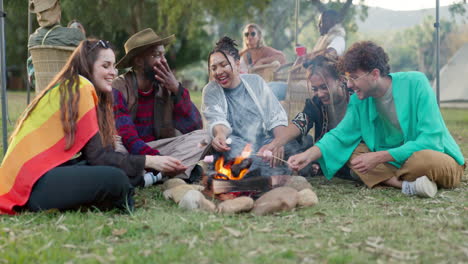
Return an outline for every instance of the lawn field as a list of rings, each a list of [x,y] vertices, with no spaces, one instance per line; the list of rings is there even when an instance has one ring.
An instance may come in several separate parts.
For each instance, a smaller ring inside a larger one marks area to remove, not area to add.
[[[172,201],[164,201],[160,186],[137,190],[136,196],[137,208],[133,214],[122,214],[115,212],[86,211],[29,213],[0,217],[0,263],[236,263],[458,263],[468,263],[468,176],[466,171],[461,186],[453,190],[440,190],[434,199],[423,199],[405,196],[398,190],[390,188],[368,189],[360,184],[335,178],[329,181],[322,177],[309,179],[319,199],[318,206],[261,217],[248,214],[232,215],[222,215],[180,210]],[[464,153],[468,155],[468,110],[442,109],[443,114],[449,129]],[[9,93],[10,133],[14,122],[26,105],[25,92]],[[191,94],[195,103],[200,106],[201,96],[200,92]]]

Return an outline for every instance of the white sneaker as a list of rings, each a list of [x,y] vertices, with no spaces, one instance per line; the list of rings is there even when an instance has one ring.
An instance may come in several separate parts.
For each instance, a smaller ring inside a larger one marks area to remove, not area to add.
[[[416,179],[414,187],[415,189],[415,194],[418,196],[428,198],[432,198],[436,195],[437,191],[437,185],[433,182],[426,176],[423,176]]]

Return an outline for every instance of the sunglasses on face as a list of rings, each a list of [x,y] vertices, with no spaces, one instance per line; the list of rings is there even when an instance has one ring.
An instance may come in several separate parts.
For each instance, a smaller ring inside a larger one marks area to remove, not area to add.
[[[250,36],[255,37],[256,36],[256,32],[252,31],[254,32],[252,32],[248,33],[250,32],[245,32],[244,35],[246,37],[248,37],[250,33]]]
[[[101,47],[106,49],[110,48],[110,44],[109,41],[100,40],[97,42],[90,48],[89,52],[90,52],[98,46],[100,45]]]

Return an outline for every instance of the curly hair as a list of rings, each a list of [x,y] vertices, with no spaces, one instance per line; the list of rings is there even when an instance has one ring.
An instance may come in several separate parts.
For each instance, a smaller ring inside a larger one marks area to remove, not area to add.
[[[375,69],[379,69],[381,76],[386,76],[390,73],[389,58],[387,54],[383,49],[383,48],[371,41],[362,41],[353,44],[343,56],[340,61],[339,66],[340,70],[344,72],[354,72],[359,69],[363,71],[369,72]]]
[[[240,60],[240,57],[238,49],[236,47],[237,45],[234,40],[226,36],[223,36],[216,44],[216,45],[213,50],[209,53],[208,60],[208,72],[210,72],[209,67],[210,59],[212,54],[219,52],[223,54],[223,55],[226,59],[231,67],[232,69],[232,66],[227,56],[227,55],[231,56],[236,60]]]
[[[307,70],[308,76],[314,75],[319,71],[328,76],[336,80],[340,79],[340,72],[338,66],[338,56],[325,52],[316,52],[312,58],[307,60],[303,63],[303,67]]]

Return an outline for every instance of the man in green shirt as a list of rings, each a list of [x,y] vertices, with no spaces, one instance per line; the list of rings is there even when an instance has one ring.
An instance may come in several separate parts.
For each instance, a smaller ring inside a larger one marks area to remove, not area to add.
[[[438,187],[451,188],[459,185],[465,166],[465,161],[460,149],[447,129],[439,109],[432,89],[425,75],[419,72],[389,73],[388,56],[381,47],[369,41],[355,43],[345,54],[340,64],[342,71],[346,73],[347,86],[355,91],[350,101],[346,115],[339,125],[324,136],[315,146],[300,154],[291,157],[288,162],[292,169],[298,170],[317,159],[326,177],[330,179],[346,162],[355,174],[370,188],[379,184],[400,188],[404,194],[426,197],[434,197]]]

